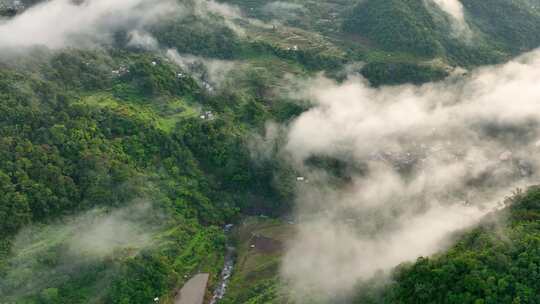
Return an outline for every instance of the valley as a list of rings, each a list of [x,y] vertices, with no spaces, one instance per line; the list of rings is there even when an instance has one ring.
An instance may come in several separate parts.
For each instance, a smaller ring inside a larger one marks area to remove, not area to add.
[[[540,77],[540,0],[286,0],[80,0],[0,0],[0,303],[61,304],[341,304],[448,303],[495,304],[540,303],[539,203],[540,93],[536,80]]]

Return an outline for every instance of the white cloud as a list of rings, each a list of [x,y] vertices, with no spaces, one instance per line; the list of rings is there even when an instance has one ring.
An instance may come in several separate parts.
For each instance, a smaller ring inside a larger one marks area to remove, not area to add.
[[[378,270],[388,270],[400,263],[424,255],[430,255],[445,247],[445,241],[451,232],[473,225],[515,188],[537,183],[539,179],[540,157],[538,143],[540,136],[540,88],[536,82],[540,77],[540,52],[536,51],[503,65],[478,69],[465,78],[451,77],[445,81],[418,86],[407,85],[376,88],[369,87],[365,80],[354,76],[342,83],[320,77],[308,81],[296,97],[312,100],[315,105],[291,124],[285,149],[296,169],[311,181],[298,187],[297,206],[299,222],[297,235],[291,242],[283,263],[282,273],[300,297],[310,294],[330,297],[352,291],[357,280],[369,278]],[[328,174],[322,170],[306,166],[304,161],[314,155],[332,157],[348,162],[348,166],[365,168],[350,176],[349,181],[341,185],[329,182]]]
[[[442,10],[446,12],[451,16],[460,21],[464,21],[465,17],[464,16],[464,10],[463,6],[459,0],[433,0]]]
[[[157,40],[151,35],[148,33],[144,31],[139,30],[135,30],[133,31],[132,31],[128,34],[129,38],[128,45],[134,47],[136,47],[148,50],[159,50],[159,44]]]
[[[134,30],[153,23],[167,15],[178,11],[178,4],[173,0],[160,0],[156,1],[146,0],[88,0],[78,4],[70,0],[52,0],[33,6],[21,14],[0,24],[0,45],[5,48],[22,48],[31,46],[42,45],[52,48],[56,48],[91,45],[97,42],[109,42],[115,30],[124,29]]]
[[[206,83],[214,87],[220,87],[226,80],[230,72],[239,67],[241,63],[234,61],[205,58],[199,56],[195,56],[188,54],[179,54],[175,49],[170,49],[166,51],[166,56],[183,69],[183,70],[188,71],[202,84]]]
[[[150,248],[155,244],[155,234],[163,227],[164,215],[152,208],[150,203],[140,200],[128,206],[118,209],[109,211],[97,209],[86,212],[75,217],[63,219],[61,222],[29,226],[19,232],[13,242],[12,253],[7,261],[2,280],[0,280],[0,295],[5,299],[15,300],[22,296],[33,294],[37,291],[62,284],[82,269],[99,261],[116,257],[131,255],[135,255],[142,250]],[[102,282],[107,282],[110,278],[104,277]],[[43,263],[44,259],[49,259],[49,263]]]
[[[270,2],[266,4],[262,7],[262,11],[276,18],[281,19],[288,19],[297,18],[299,14],[306,13],[306,8],[302,5],[295,3],[286,2],[282,1],[273,1],[275,2]]]
[[[451,18],[452,26],[457,36],[470,40],[473,34],[466,20],[465,15],[465,11],[462,3],[458,0],[431,0],[443,11],[448,14]]]

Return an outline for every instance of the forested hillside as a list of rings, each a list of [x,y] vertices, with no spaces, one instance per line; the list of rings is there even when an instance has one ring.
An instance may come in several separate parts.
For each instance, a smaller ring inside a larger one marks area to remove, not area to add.
[[[152,284],[145,293],[119,278],[114,280],[124,287],[109,295],[115,302],[125,298],[130,303],[143,303],[171,288],[172,271],[185,272],[222,246],[220,230],[209,225],[221,225],[237,216],[239,210],[246,208],[247,194],[261,195],[271,191],[264,172],[254,171],[242,142],[243,126],[235,123],[235,114],[216,109],[212,105],[225,99],[207,96],[192,78],[179,79],[175,76],[178,71],[167,62],[152,66],[153,57],[143,54],[115,58],[103,53],[68,51],[44,59],[47,63],[33,71],[4,68],[2,72],[2,219],[3,254],[8,254],[13,235],[28,224],[53,223],[56,219],[84,212],[95,207],[119,208],[140,199],[151,201],[159,213],[167,215],[158,223],[170,245],[133,257],[125,272],[136,266],[152,273],[162,266],[162,281],[152,275],[148,279]],[[83,265],[93,270],[88,273],[75,273],[58,292],[58,300],[74,303],[86,303],[87,290],[80,287],[100,278],[104,266],[100,262],[96,265]],[[2,264],[9,279],[3,282],[2,291],[9,295],[24,287],[25,281],[31,279],[9,262]],[[53,267],[62,262],[55,254],[61,244],[50,244],[34,253],[37,264],[26,271],[34,272],[36,267]],[[130,69],[130,76],[113,77],[110,73],[115,63],[122,62]],[[201,119],[194,108],[199,106],[216,112],[216,119],[208,121]],[[194,234],[188,243],[170,241]],[[172,262],[182,251],[189,260]],[[119,259],[129,258],[131,253],[120,254]],[[43,254],[49,255],[51,259],[41,260]],[[10,279],[13,271],[17,272],[17,278]],[[35,290],[23,291],[32,294]]]
[[[465,10],[466,25],[458,25],[465,29],[455,28],[450,17],[434,5],[426,5],[426,1],[420,0],[412,0],[400,1],[361,1],[347,18],[344,24],[345,31],[351,32],[369,39],[385,50],[409,53],[417,56],[430,58],[440,56],[445,56],[452,62],[462,65],[491,63],[500,60],[505,56],[512,55],[537,47],[538,43],[537,36],[534,29],[538,28],[540,20],[537,2],[525,0],[515,1],[502,1],[488,3],[474,0],[461,2]]]
[[[2,275],[0,290],[4,299],[41,303],[87,303],[98,299],[108,303],[147,303],[156,296],[170,294],[184,277],[197,269],[207,269],[217,275],[224,252],[224,237],[220,227],[238,218],[241,213],[260,212],[279,215],[286,206],[287,192],[276,189],[272,181],[276,164],[253,164],[247,146],[248,136],[269,118],[285,120],[298,111],[298,106],[281,101],[268,104],[265,96],[269,80],[274,77],[268,65],[281,60],[263,46],[260,53],[264,60],[253,59],[253,64],[266,73],[254,75],[252,66],[236,71],[229,83],[235,83],[235,90],[224,89],[216,92],[207,84],[176,65],[166,56],[122,46],[120,39],[117,47],[105,50],[82,50],[70,49],[54,52],[38,49],[30,55],[4,61],[1,70],[1,131],[2,159],[0,166],[1,190]],[[55,228],[82,214],[83,220],[89,211],[107,214],[136,205],[142,201],[149,203],[150,213],[142,219],[152,230],[153,246],[115,252],[95,260],[88,252],[61,254],[79,232]],[[157,37],[170,46],[186,46],[181,51],[220,58],[246,58],[243,53],[260,46],[246,44],[238,46],[233,33],[223,29],[231,38],[219,42],[211,39],[223,39],[222,33],[194,25],[188,36],[181,37],[184,26],[171,24],[155,29]],[[13,238],[25,229],[44,229],[37,239]],[[85,257],[90,260],[66,265],[64,260]],[[189,42],[195,33],[199,38]],[[212,113],[204,118],[201,113]],[[105,292],[99,290],[107,285]]]
[[[218,283],[228,245],[235,244],[239,264],[223,303],[293,303],[298,298],[287,293],[288,286],[280,277],[281,261],[296,227],[295,201],[309,180],[300,173],[284,150],[287,145],[286,131],[302,113],[316,105],[298,94],[307,80],[323,76],[339,84],[349,77],[363,77],[374,87],[410,83],[418,85],[443,79],[486,64],[500,63],[540,46],[540,2],[536,0],[462,0],[467,30],[460,33],[451,17],[429,0],[291,1],[241,0],[216,1],[184,0],[157,1],[125,0],[125,6],[135,3],[136,21],[107,13],[94,23],[75,20],[71,26],[91,27],[59,34],[62,39],[54,40],[54,25],[49,24],[51,44],[44,33],[36,33],[37,45],[23,39],[27,28],[46,26],[39,22],[20,25],[25,16],[44,16],[50,3],[60,3],[83,16],[94,7],[88,5],[105,0],[0,1],[0,62],[0,303],[48,304],[111,303],[172,303],[178,289],[196,273],[210,272],[207,300]],[[478,227],[455,234],[455,244],[446,252],[403,264],[393,271],[391,280],[373,280],[359,283],[354,300],[334,300],[358,303],[539,303],[539,189],[532,188],[509,199],[507,210],[488,216]],[[334,188],[351,186],[351,176],[367,170],[322,153],[300,165],[310,173],[330,179]],[[155,22],[139,25],[148,16],[139,8],[158,7],[161,2],[176,8]],[[222,228],[228,224],[237,225],[232,234]],[[21,35],[6,36],[12,29],[21,29]],[[319,303],[321,299],[302,299],[307,303]]]

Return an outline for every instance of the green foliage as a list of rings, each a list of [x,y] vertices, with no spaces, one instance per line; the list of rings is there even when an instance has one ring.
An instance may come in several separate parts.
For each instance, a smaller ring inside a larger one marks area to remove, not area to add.
[[[469,20],[484,33],[497,40],[504,48],[512,53],[516,53],[535,48],[540,44],[540,34],[537,30],[540,25],[540,9],[538,1],[534,0],[515,0],[511,1],[503,0],[494,0],[489,2],[476,0],[462,0],[463,5],[470,13],[474,17]]]
[[[252,304],[274,304],[283,303],[279,298],[278,293],[279,283],[278,279],[270,279],[268,280],[262,280],[258,282],[252,286],[247,291],[245,295],[242,295],[242,299],[226,299],[222,302],[225,304],[241,303]]]
[[[237,250],[236,255],[236,264],[233,276],[230,282],[226,296],[222,301],[224,304],[245,303],[258,304],[269,303],[282,304],[290,302],[286,293],[287,288],[285,284],[281,281],[279,273],[281,259],[284,252],[279,250],[269,252],[256,250],[250,246],[252,244],[254,235],[263,236],[278,244],[282,244],[286,239],[294,235],[294,229],[291,225],[279,220],[260,217],[251,217],[245,219],[235,232],[233,237]]]
[[[349,32],[354,33],[364,36],[380,45],[384,49],[390,51],[396,51],[409,52],[419,56],[432,57],[442,52],[442,47],[436,37],[434,20],[429,13],[422,0],[370,0],[366,1],[362,1],[357,5],[349,18],[344,24],[344,29]]]
[[[200,95],[200,90],[194,80],[189,77],[179,78],[175,77],[177,69],[170,65],[160,60],[144,57],[139,60],[137,60],[128,67],[129,72],[120,78],[114,92],[119,97],[126,99],[135,99],[130,97],[134,95],[138,97],[153,96],[157,96],[165,94],[172,95]],[[122,85],[128,85],[132,92],[126,92],[126,89],[122,89]]]
[[[42,291],[40,295],[40,299],[39,302],[45,304],[49,304],[56,303],[60,300],[59,299],[58,289],[54,288],[47,288]]]
[[[361,74],[368,79],[373,86],[379,86],[383,84],[401,84],[405,82],[408,82],[416,84],[420,84],[432,81],[436,81],[445,78],[449,74],[443,69],[426,65],[422,65],[409,63],[395,63],[373,62],[368,64],[361,70]]]
[[[252,133],[261,133],[267,120],[287,123],[308,107],[275,97],[286,73],[306,75],[324,70],[337,73],[350,58],[368,62],[361,72],[374,86],[407,82],[420,83],[445,78],[446,71],[423,60],[441,57],[443,63],[469,66],[496,62],[540,43],[538,9],[531,6],[536,0],[495,1],[463,0],[476,40],[471,45],[451,35],[447,18],[427,10],[424,0],[347,0],[328,3],[320,1],[306,3],[300,11],[310,13],[285,23],[304,27],[304,32],[284,27],[284,35],[248,22],[245,36],[236,34],[219,15],[193,15],[165,20],[149,29],[162,47],[204,57],[236,60],[243,66],[228,77],[223,87],[210,92],[196,79],[161,55],[126,46],[127,33],[116,33],[114,46],[100,50],[35,50],[33,59],[18,58],[0,65],[0,297],[23,303],[150,303],[154,297],[170,298],[172,291],[199,270],[217,274],[222,263],[225,243],[221,225],[237,220],[241,213],[278,215],[287,210],[294,194],[294,172],[276,157],[253,162],[248,147]],[[486,225],[470,233],[447,254],[403,266],[397,272],[389,293],[379,293],[380,286],[371,287],[370,301],[452,303],[536,303],[538,299],[538,191],[530,191],[511,207],[509,227],[505,231],[512,243],[496,237]],[[48,227],[99,207],[111,211],[142,198],[150,200],[161,214],[159,230],[152,233],[153,246],[140,252],[131,247],[101,258],[83,259],[70,267],[63,264],[68,239],[62,231],[53,231],[20,250],[16,236],[27,227]],[[277,257],[257,257],[252,269],[236,283],[242,289],[244,279],[254,281],[246,290],[236,290],[224,303],[280,303]],[[351,169],[332,159],[314,159],[308,165],[329,170],[338,179],[347,179]],[[361,47],[322,22],[332,12],[338,12],[336,25],[345,17],[344,30],[360,41]],[[233,0],[244,7],[262,10],[267,0]],[[288,37],[306,42],[297,50],[287,49],[281,42]],[[32,287],[28,278],[49,272],[46,282]],[[200,111],[213,111],[215,119],[200,119]],[[331,35],[326,38],[308,29]]]
[[[538,21],[537,13],[525,4],[526,0],[518,1],[510,1],[501,0],[496,3],[474,0],[463,1],[466,11],[466,21],[469,28],[468,33],[458,33],[449,16],[444,13],[433,4],[422,0],[385,0],[379,1],[373,0],[361,1],[349,15],[343,25],[345,31],[373,42],[375,46],[389,52],[395,52],[414,55],[418,58],[432,58],[437,57],[446,58],[449,63],[464,66],[471,66],[483,64],[492,64],[508,58],[508,52],[513,53],[538,46],[539,42],[537,33],[529,32],[535,28]],[[408,73],[399,76],[404,80],[411,76],[411,81],[423,81],[413,74]]]
[[[107,300],[108,303],[129,304],[142,304],[151,303],[156,296],[167,293],[170,287],[168,265],[167,261],[159,257],[145,254],[129,260],[122,266],[121,273],[121,279],[117,279],[113,284]]]
[[[237,36],[231,29],[216,21],[205,20],[195,16],[188,16],[183,18],[167,21],[155,27],[152,31],[158,41],[165,46],[171,48],[175,48],[180,53],[186,53],[208,57],[227,59],[237,58],[242,50],[242,46]]]
[[[245,142],[248,133],[244,126],[263,124],[268,111],[251,97],[247,103],[225,102],[225,95],[210,96],[202,92],[195,80],[189,77],[177,78],[179,69],[171,63],[144,53],[104,52],[87,52],[67,50],[58,53],[38,64],[18,70],[7,67],[0,70],[0,203],[0,277],[12,273],[14,256],[10,256],[10,247],[17,232],[28,225],[55,221],[102,205],[111,209],[126,205],[139,198],[150,199],[165,215],[166,229],[171,229],[158,242],[159,246],[141,255],[131,256],[129,252],[84,263],[76,268],[77,272],[58,271],[59,277],[32,291],[16,295],[17,289],[3,287],[21,283],[16,277],[3,278],[1,296],[33,303],[86,303],[91,300],[112,303],[145,303],[157,296],[166,296],[183,281],[183,277],[203,269],[217,275],[224,251],[224,240],[221,230],[215,227],[234,220],[240,210],[249,208],[248,195],[273,195],[271,186],[272,172],[258,172],[251,160]],[[17,278],[51,268],[51,274],[61,254],[55,241],[40,251],[42,258],[32,255],[20,256],[28,263]],[[199,119],[193,100],[217,113],[215,121]],[[110,71],[124,65],[130,72],[116,77]],[[50,236],[63,244],[62,235],[55,232]],[[230,107],[242,109],[237,115],[231,115]],[[188,114],[177,113],[180,108],[189,109]],[[99,283],[110,283],[111,288],[106,288]]]
[[[63,86],[87,90],[98,89],[103,89],[111,85],[112,79],[109,66],[112,64],[110,59],[102,54],[75,50],[71,52],[64,52],[53,56],[50,61],[50,66],[45,72],[48,78],[55,81],[58,85]]]

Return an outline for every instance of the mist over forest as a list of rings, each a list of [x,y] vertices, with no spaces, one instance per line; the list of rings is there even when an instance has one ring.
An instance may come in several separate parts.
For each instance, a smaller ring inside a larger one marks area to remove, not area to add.
[[[262,304],[331,304],[450,303],[493,304],[540,303],[540,86],[540,0],[113,0],[0,0],[0,303],[43,304],[69,303]]]

